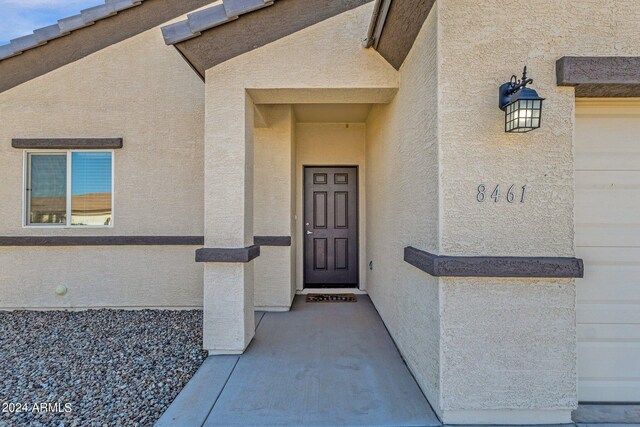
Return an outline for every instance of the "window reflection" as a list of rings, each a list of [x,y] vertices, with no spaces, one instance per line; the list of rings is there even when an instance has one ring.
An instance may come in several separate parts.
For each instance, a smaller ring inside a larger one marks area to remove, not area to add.
[[[107,152],[73,152],[71,162],[71,225],[106,226],[111,225],[112,217],[112,154]]]

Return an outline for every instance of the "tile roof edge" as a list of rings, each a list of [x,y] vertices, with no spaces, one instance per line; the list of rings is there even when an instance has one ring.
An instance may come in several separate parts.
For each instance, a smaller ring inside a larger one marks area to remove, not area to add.
[[[80,14],[61,19],[55,24],[36,29],[31,34],[12,39],[8,44],[0,45],[0,61],[18,55],[26,51],[43,45],[54,39],[65,36],[76,30],[90,26],[96,22],[114,15],[123,10],[133,7],[141,5],[144,0],[106,0],[103,4],[82,10]]]
[[[162,32],[166,45],[172,45],[200,36],[201,32],[227,23],[236,19],[242,15],[266,7],[270,6],[277,0],[223,0],[222,2],[208,8],[188,14],[186,20],[181,21],[162,27]]]

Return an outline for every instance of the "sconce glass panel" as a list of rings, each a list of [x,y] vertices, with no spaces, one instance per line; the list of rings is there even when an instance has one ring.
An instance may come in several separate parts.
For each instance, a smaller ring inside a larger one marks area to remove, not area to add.
[[[540,127],[541,121],[542,100],[540,99],[533,100],[529,99],[521,99],[515,101],[507,106],[505,110],[505,132],[523,133],[531,131]]]

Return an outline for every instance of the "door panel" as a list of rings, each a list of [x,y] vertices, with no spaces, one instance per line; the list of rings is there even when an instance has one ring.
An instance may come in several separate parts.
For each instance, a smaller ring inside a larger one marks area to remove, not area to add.
[[[352,287],[358,285],[358,226],[357,167],[304,167],[304,268],[305,286],[318,287]]]
[[[314,228],[323,229],[327,229],[327,192],[319,192],[313,191],[313,219],[312,223]]]
[[[344,270],[349,268],[348,257],[348,244],[349,240],[342,238],[336,238],[335,241],[335,266],[336,270]]]
[[[348,193],[343,191],[339,191],[334,193],[334,220],[335,228],[348,228],[348,208],[349,204],[348,197]]]
[[[313,255],[314,261],[313,270],[327,270],[327,238],[313,238]]]

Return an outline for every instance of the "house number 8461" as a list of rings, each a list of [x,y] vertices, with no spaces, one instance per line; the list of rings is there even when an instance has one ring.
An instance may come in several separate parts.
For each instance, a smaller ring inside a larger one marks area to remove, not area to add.
[[[497,184],[495,188],[491,192],[491,189],[487,189],[486,185],[482,184],[477,187],[477,202],[483,202],[488,199],[492,199],[495,203],[499,202],[501,195],[501,191],[500,184]],[[518,198],[520,203],[524,203],[528,187],[525,185],[519,188],[516,188],[515,184],[510,186],[506,193],[505,198],[508,203],[514,203]]]

